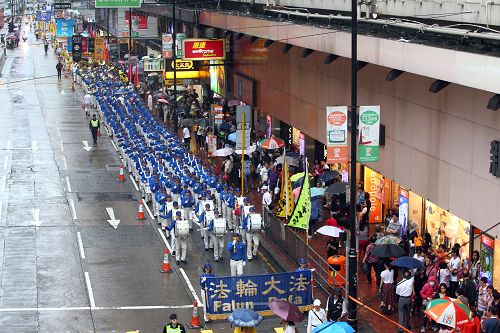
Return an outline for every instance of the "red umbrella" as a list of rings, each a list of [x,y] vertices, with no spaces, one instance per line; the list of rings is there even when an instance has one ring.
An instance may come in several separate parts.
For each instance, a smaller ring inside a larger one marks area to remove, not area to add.
[[[273,314],[274,314],[286,321],[296,322],[294,323],[300,322],[305,318],[301,310],[295,305],[287,301],[283,300],[276,300],[269,303],[269,306]]]
[[[161,103],[169,103],[164,99],[159,99],[158,102]]]
[[[274,136],[269,137],[261,141],[260,145],[262,149],[276,149],[281,148],[286,145],[285,144],[283,140]]]

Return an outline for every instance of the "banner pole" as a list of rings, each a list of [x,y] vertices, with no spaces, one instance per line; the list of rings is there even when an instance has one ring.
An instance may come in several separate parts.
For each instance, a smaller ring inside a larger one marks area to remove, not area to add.
[[[244,196],[244,159],[245,153],[244,155],[245,147],[245,112],[242,112],[242,124],[241,122],[242,129],[241,133],[242,133],[242,143],[241,166],[240,173],[241,175],[241,196]]]

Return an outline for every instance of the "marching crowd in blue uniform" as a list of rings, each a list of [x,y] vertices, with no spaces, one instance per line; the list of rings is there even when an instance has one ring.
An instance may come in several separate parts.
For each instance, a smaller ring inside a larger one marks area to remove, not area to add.
[[[140,186],[141,193],[146,203],[151,203],[154,216],[158,218],[161,227],[171,239],[174,246],[177,263],[186,262],[187,238],[193,230],[193,221],[200,225],[200,234],[204,238],[205,250],[218,249],[214,254],[215,260],[222,260],[223,234],[227,229],[245,234],[256,233],[254,227],[251,231],[248,216],[254,209],[246,209],[246,214],[236,214],[235,209],[241,199],[241,206],[251,206],[246,198],[237,198],[238,189],[231,187],[212,172],[201,160],[186,149],[177,135],[166,128],[162,122],[156,120],[141,98],[137,95],[132,86],[128,86],[118,78],[117,70],[103,65],[92,68],[78,68],[76,74],[81,77],[85,91],[93,94],[101,120],[110,131],[126,167]],[[258,236],[251,238],[250,251],[240,250],[243,243],[229,243],[227,249],[231,260],[245,261],[256,256],[258,241]],[[216,222],[225,219],[224,228]],[[234,251],[235,245],[239,251]],[[237,274],[242,274],[239,268]]]

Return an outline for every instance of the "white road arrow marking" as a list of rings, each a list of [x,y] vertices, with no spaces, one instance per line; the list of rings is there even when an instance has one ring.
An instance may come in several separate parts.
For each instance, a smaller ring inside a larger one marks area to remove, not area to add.
[[[110,218],[111,219],[107,220],[113,228],[117,229],[118,224],[119,226],[120,220],[117,220],[115,217],[113,208],[109,207],[106,207],[106,210]]]
[[[33,216],[34,224],[36,227],[37,230],[41,225],[42,223],[40,220],[40,209],[36,208],[34,208],[33,211]]]
[[[84,145],[83,149],[87,151],[87,152],[91,150],[93,148],[88,145],[88,141],[82,141],[83,145]]]

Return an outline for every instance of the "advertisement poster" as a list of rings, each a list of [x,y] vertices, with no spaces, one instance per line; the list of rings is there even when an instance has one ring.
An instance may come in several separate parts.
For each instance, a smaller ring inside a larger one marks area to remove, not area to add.
[[[379,141],[380,119],[380,106],[359,106],[359,127],[358,148],[359,152],[358,157],[358,161],[363,162],[375,162],[379,161]]]
[[[348,110],[347,106],[327,106],[326,111],[326,122],[327,162],[328,164],[339,163],[344,163],[348,162],[347,149],[347,118]]]
[[[399,221],[402,227],[400,232],[404,235],[406,232],[408,226],[409,204],[409,192],[401,187],[399,187]]]
[[[210,61],[211,66],[209,66],[210,78],[210,87],[212,91],[222,96],[226,96],[225,74],[224,61]]]
[[[208,142],[208,156],[212,156],[213,152],[216,150],[217,150],[217,136],[209,134],[208,134],[207,138]]]
[[[95,8],[140,8],[141,4],[140,0],[95,0]]]
[[[494,244],[494,240],[486,235],[481,235],[480,250],[480,277],[486,277],[488,280],[488,284],[492,284],[493,268],[493,260]]]
[[[378,223],[382,222],[382,203],[381,199],[384,188],[384,180],[383,176],[379,173],[365,166],[364,179],[364,190],[370,194],[370,199],[371,205],[369,219],[369,223]]]
[[[66,20],[62,19],[58,19],[57,21],[56,19],[56,29],[57,37],[71,37],[73,34],[73,20],[71,19]]]
[[[225,60],[225,39],[218,39],[214,40],[208,39],[184,39],[182,44],[184,53],[183,56],[184,59],[195,60]]]
[[[470,235],[470,224],[431,202],[426,199],[426,206],[425,217],[427,232],[431,235],[433,246],[436,247],[443,243],[448,249],[456,243],[461,244],[460,253],[461,257],[465,256],[469,257],[469,247],[468,243]]]
[[[148,16],[134,12],[132,14],[132,29],[134,29],[134,27],[138,30],[146,30],[148,27]],[[128,21],[131,12],[127,11],[125,13],[125,19]]]
[[[183,41],[185,40],[186,36],[184,33],[176,33],[176,58],[178,58],[182,59],[183,57]],[[194,60],[196,59],[192,59],[190,60]]]
[[[172,53],[173,39],[172,34],[168,34],[164,33],[163,35],[162,33],[162,57],[165,58],[172,58]]]
[[[214,116],[214,123],[215,125],[219,125],[222,124],[224,115],[223,112],[223,106],[221,106],[217,104],[211,104],[212,115]]]

